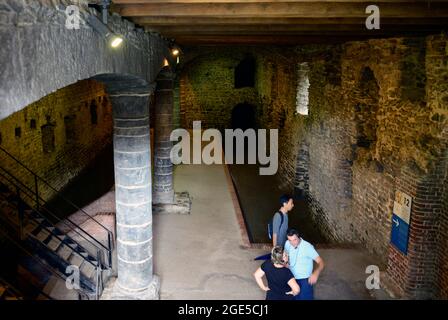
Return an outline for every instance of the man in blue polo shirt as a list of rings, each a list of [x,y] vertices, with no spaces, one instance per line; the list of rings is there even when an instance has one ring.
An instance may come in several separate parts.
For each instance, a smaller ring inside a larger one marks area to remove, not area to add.
[[[323,260],[311,244],[300,237],[298,231],[294,229],[289,229],[287,233],[287,240],[284,247],[285,254],[285,258],[288,262],[288,265],[300,287],[300,291],[299,295],[295,296],[295,300],[313,300],[314,298],[313,286],[317,281],[321,272],[324,268],[324,264]],[[314,260],[317,264],[317,267],[313,272]]]

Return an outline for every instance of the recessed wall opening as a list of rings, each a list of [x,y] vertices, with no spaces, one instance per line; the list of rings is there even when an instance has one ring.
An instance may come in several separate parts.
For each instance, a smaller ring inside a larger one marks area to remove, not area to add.
[[[93,99],[90,105],[91,125],[92,124],[98,124],[97,106],[95,99],[94,101]]]
[[[297,82],[296,105],[296,113],[303,115],[309,115],[309,91],[310,83],[308,73],[309,75],[309,66],[306,62],[304,63],[299,63],[297,66]]]
[[[20,138],[21,136],[21,127],[16,127],[15,130],[15,137]]]
[[[368,67],[365,67],[362,71],[358,88],[358,102],[355,107],[355,115],[357,131],[357,146],[363,148],[369,149],[373,146],[377,139],[377,121],[376,117],[378,108],[379,92],[379,86],[375,78],[373,71]]]
[[[71,143],[75,142],[76,138],[76,129],[75,122],[76,116],[74,115],[64,116],[64,121],[66,137],[66,143],[70,144]]]
[[[255,81],[256,62],[254,57],[249,55],[244,58],[238,65],[235,69],[235,77],[234,81],[235,85],[235,88],[254,87]]]
[[[234,107],[232,111],[231,122],[232,128],[235,129],[239,128],[245,130],[251,128],[256,128],[255,107],[250,104],[246,103],[240,103]]]
[[[47,124],[41,127],[42,139],[43,152],[46,153],[50,153],[54,151],[55,149],[55,137],[54,130],[55,126],[51,124]]]

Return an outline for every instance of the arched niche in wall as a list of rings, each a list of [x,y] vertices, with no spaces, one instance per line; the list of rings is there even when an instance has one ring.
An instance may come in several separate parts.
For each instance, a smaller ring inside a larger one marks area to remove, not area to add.
[[[362,148],[366,151],[373,151],[377,140],[377,129],[378,123],[377,118],[379,98],[379,86],[373,72],[369,67],[365,67],[362,71],[358,85],[355,92],[356,96],[355,112],[356,130],[356,143],[357,147]]]
[[[250,128],[257,129],[256,116],[256,107],[248,103],[244,102],[245,103],[240,103],[235,106],[232,110],[231,121],[231,125],[234,130],[239,128],[243,130],[250,129]]]
[[[234,84],[235,88],[254,87],[255,81],[256,63],[255,58],[251,55],[247,55],[244,59],[240,61],[240,62],[235,69],[235,73]]]

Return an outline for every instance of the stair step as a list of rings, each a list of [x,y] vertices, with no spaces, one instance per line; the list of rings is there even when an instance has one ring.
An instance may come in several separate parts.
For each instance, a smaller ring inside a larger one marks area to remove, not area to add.
[[[55,228],[53,232],[58,235],[64,235],[64,233],[60,230],[61,229]]]
[[[42,224],[44,220],[44,219],[40,217],[36,217],[35,220],[39,223],[37,224]]]
[[[53,235],[47,245],[52,251],[56,251],[61,244],[62,242],[61,240],[54,236]]]
[[[75,265],[79,267],[80,267],[82,263],[83,263],[85,259],[81,256],[78,254],[74,252],[72,256],[69,261],[71,263],[69,264]]]
[[[38,228],[38,224],[34,222],[29,221],[31,222],[27,224],[24,228],[24,235],[27,235],[33,233],[33,231],[34,231]]]
[[[78,246],[78,244],[72,240],[71,239],[67,239],[63,242],[65,242],[65,244],[71,248],[72,248],[72,250],[76,249]]]
[[[80,271],[87,277],[92,279],[96,272],[96,267],[91,264],[87,262],[82,265]]]
[[[49,231],[45,229],[41,229],[39,233],[38,233],[36,237],[39,241],[43,242],[50,236],[50,232]]]
[[[66,261],[68,261],[71,254],[72,254],[73,250],[73,249],[68,246],[64,244],[63,243],[57,251],[57,254],[63,259]]]

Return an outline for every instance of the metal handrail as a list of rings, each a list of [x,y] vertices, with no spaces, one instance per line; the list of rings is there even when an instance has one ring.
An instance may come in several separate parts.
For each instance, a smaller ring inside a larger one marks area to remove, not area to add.
[[[19,222],[20,226],[19,227],[19,231],[21,239],[22,239],[23,233],[23,213],[20,208],[18,208],[19,212]],[[48,230],[48,228],[46,228],[48,232],[62,242],[64,242],[64,239],[65,235],[59,235],[54,232],[55,231]],[[91,265],[95,266],[91,261],[87,259],[81,254],[79,249],[76,249],[71,247],[72,250],[76,252],[82,256],[84,260],[87,260]],[[33,211],[37,213],[42,218],[46,219],[47,218],[38,211],[34,209]],[[87,251],[86,249],[78,244],[76,245],[79,247]],[[81,235],[81,234],[77,233],[87,241],[90,241]],[[21,201],[22,203],[23,201],[20,197],[19,200],[19,206]],[[0,176],[2,176],[1,172]]]
[[[12,291],[12,294],[18,298],[18,300],[23,300],[23,295],[16,287],[12,285],[7,281],[0,277],[0,284],[5,287],[6,292],[8,290]]]
[[[52,190],[56,192],[56,196],[60,198],[67,203],[80,212],[84,214],[104,229],[107,233],[107,248],[101,243],[89,234],[83,230],[74,222],[67,218],[73,225],[80,229],[84,232],[95,241],[108,251],[108,259],[109,267],[112,267],[112,252],[114,243],[113,239],[112,232],[97,220],[82,209],[69,200],[63,196],[59,194],[59,191],[54,188],[46,181],[35,173],[19,160],[3,148],[0,146],[0,150],[4,152],[8,156],[33,175],[34,179],[35,189],[34,191],[32,190],[12,174],[4,168],[0,167],[4,170],[12,177],[26,187],[29,191],[33,193],[36,199],[35,199],[37,210],[40,206],[38,201],[41,200],[45,203],[48,203],[43,198],[39,196],[38,184],[38,180],[40,180]],[[55,216],[58,222],[61,219]],[[48,209],[45,209],[50,213]],[[69,230],[73,230],[72,228]]]
[[[111,231],[107,230],[108,232],[108,247],[107,247],[74,222],[68,218],[62,220],[53,213],[46,207],[43,206],[38,209],[34,208],[32,209],[42,217],[46,219],[46,216],[40,211],[44,210],[53,218],[63,223],[69,227],[69,230],[73,231],[95,247],[98,248],[98,246],[90,240],[89,240],[82,234],[78,230],[82,231],[84,234],[97,243],[108,252],[108,263],[109,267],[112,267],[112,261],[111,257],[112,251],[111,234],[110,236]],[[4,171],[7,175],[11,177],[9,178],[0,172],[0,176],[4,178],[10,183],[20,189],[23,193],[25,195],[31,199],[31,201],[36,201],[42,200],[43,205],[47,202],[39,196],[34,200],[34,195],[28,195],[27,191],[33,194],[33,190],[32,190],[17,178],[4,168],[0,166],[0,169]],[[74,227],[70,226],[67,221],[71,223]],[[11,178],[16,181],[15,182],[11,181]],[[99,263],[102,261],[98,261]]]
[[[0,145],[0,150],[2,151],[17,163],[22,166],[22,167],[33,175],[35,179],[35,186],[36,190],[35,191],[36,195],[38,195],[38,187],[37,180],[40,180],[52,190],[56,192],[56,196],[60,197],[63,200],[77,210],[81,212],[97,223],[99,225],[105,230],[110,233],[110,230],[98,221],[92,216],[90,215],[84,210],[80,208],[71,201],[63,196],[59,194],[61,190],[58,190],[53,187],[45,180],[35,173],[19,160],[3,148]],[[38,202],[37,205],[39,205]]]
[[[0,232],[13,244],[28,256],[30,257],[39,264],[52,274],[61,279],[65,281],[65,275],[60,275],[63,274],[56,270],[51,268],[44,263],[42,262],[38,259],[30,252],[10,237],[8,233],[0,228]],[[78,293],[80,295],[84,294],[85,295],[86,295],[83,290],[74,288]],[[48,296],[52,299],[55,299],[50,296]],[[49,295],[44,294],[47,296]]]

